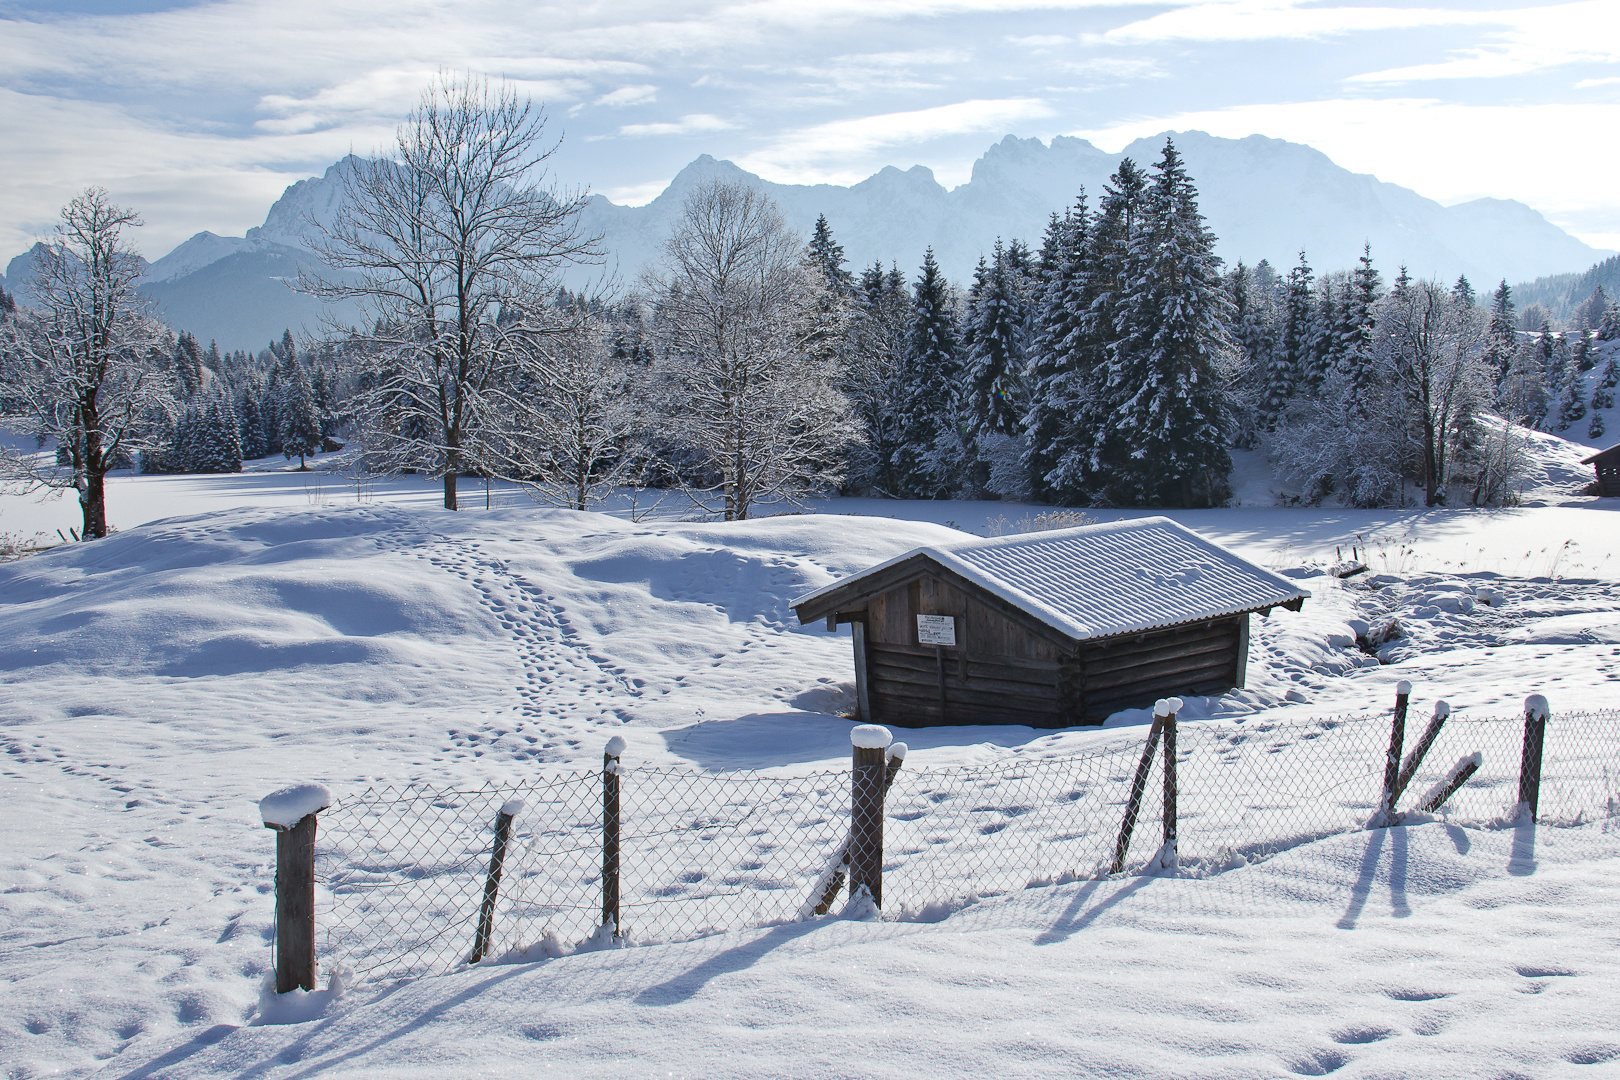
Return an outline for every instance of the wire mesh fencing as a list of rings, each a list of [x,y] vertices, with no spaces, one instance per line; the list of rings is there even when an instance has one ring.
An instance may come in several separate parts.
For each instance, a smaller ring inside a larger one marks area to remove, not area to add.
[[[592,944],[669,941],[811,917],[851,832],[851,772],[847,769],[794,776],[619,765],[611,758],[609,770],[560,771],[507,788],[380,787],[340,798],[320,815],[316,855],[318,947],[323,960],[367,979],[398,978],[454,969],[475,957],[536,957]],[[1252,862],[1308,841],[1379,824],[1392,718],[1387,714],[1302,721],[1174,724],[1174,784],[1165,787],[1165,754],[1136,728],[1088,751],[1045,757],[1022,755],[988,765],[890,771],[881,852],[884,911],[901,915],[1044,883],[1137,872],[1164,862],[1165,804],[1172,804],[1176,872],[1197,876]],[[1478,765],[1439,811],[1456,824],[1493,825],[1512,819],[1520,797],[1525,721],[1455,717],[1446,719],[1394,805],[1409,814],[1477,753]],[[1538,821],[1565,826],[1620,814],[1620,712],[1554,716],[1547,725],[1540,772]],[[497,820],[509,810],[509,834],[493,867]],[[1404,751],[1419,741],[1429,721],[1410,718]],[[1121,836],[1134,788],[1140,801],[1133,834]],[[617,816],[603,813],[608,776],[617,790]],[[607,818],[614,821],[612,859],[605,847]]]

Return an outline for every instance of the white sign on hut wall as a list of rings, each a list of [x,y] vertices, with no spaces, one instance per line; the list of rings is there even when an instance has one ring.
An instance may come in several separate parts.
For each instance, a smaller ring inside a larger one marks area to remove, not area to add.
[[[922,645],[955,646],[956,641],[954,617],[949,616],[917,614],[918,642]]]

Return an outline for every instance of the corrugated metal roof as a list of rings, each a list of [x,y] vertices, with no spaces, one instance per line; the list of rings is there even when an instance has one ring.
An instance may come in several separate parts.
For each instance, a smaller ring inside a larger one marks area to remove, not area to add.
[[[794,607],[921,553],[998,595],[1073,638],[1083,640],[1137,632],[1269,607],[1305,598],[1294,582],[1255,565],[1166,517],[1143,519],[917,549],[794,601]]]

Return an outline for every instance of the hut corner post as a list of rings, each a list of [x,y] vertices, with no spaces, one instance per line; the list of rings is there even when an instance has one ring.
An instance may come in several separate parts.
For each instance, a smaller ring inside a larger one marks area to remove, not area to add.
[[[855,900],[863,886],[876,907],[881,909],[883,900],[882,878],[886,781],[888,777],[888,750],[893,737],[887,728],[877,725],[859,725],[851,730],[852,752],[851,820],[849,852],[849,883],[851,899]]]
[[[282,994],[298,989],[313,991],[316,985],[314,876],[314,852],[317,824],[317,811],[305,815],[291,827],[265,821],[265,827],[276,831],[275,916],[275,993]]]
[[[1542,770],[1545,729],[1550,713],[1550,707],[1545,696],[1535,693],[1526,699],[1524,707],[1525,723],[1522,750],[1517,817],[1527,816],[1530,823],[1535,824],[1538,812],[1539,790]]]
[[[871,696],[867,659],[866,623],[865,618],[851,620],[855,674],[856,678],[857,718],[862,725],[872,723]]]

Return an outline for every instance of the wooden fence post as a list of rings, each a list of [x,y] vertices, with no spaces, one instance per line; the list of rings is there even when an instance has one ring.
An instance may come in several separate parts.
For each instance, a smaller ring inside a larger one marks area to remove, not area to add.
[[[1405,722],[1412,686],[1409,681],[1403,680],[1398,683],[1395,712],[1392,721],[1389,747],[1386,758],[1382,795],[1377,825],[1381,827],[1392,826],[1395,821],[1394,803],[1401,764]]]
[[[314,850],[318,813],[332,803],[329,790],[319,784],[303,784],[279,790],[260,800],[261,819],[265,827],[276,831],[275,987],[278,995],[298,988],[312,992],[316,985],[314,886]]]
[[[1407,788],[1450,714],[1450,707],[1448,702],[1441,700],[1436,702],[1433,716],[1418,742],[1407,756],[1401,767],[1391,802],[1391,807],[1398,801]]]
[[[614,938],[623,937],[623,930],[620,924],[620,834],[621,826],[620,781],[621,769],[620,758],[626,746],[622,737],[614,736],[604,750],[603,788],[602,895],[601,918],[603,928],[611,926]]]
[[[852,900],[863,886],[877,908],[882,908],[882,881],[885,777],[887,772],[886,751],[892,741],[892,735],[888,729],[879,725],[858,725],[851,730],[852,758],[850,865],[850,891]]]
[[[831,861],[827,870],[818,881],[808,912],[801,911],[801,917],[808,913],[824,915],[829,912],[846,880],[850,863],[852,829]],[[884,779],[885,806],[888,792],[902,766],[908,751],[906,743],[894,743],[889,747]]]
[[[1524,704],[1525,724],[1521,760],[1518,815],[1527,809],[1531,822],[1536,822],[1542,769],[1545,728],[1550,712],[1548,701],[1542,694],[1528,696]]]
[[[1421,802],[1419,808],[1423,813],[1434,813],[1479,770],[1482,763],[1482,753],[1476,752],[1461,759],[1457,763],[1442,781],[1434,786]]]
[[[523,800],[513,797],[503,804],[496,817],[491,858],[473,948],[467,963],[476,964],[488,954],[493,926],[493,916],[497,901],[512,821],[524,808]]]
[[[1136,771],[1128,797],[1126,810],[1116,842],[1114,855],[1109,874],[1122,873],[1140,809],[1140,805],[1145,789],[1148,775],[1159,741],[1163,727],[1163,719],[1156,707],[1154,719]]]
[[[1158,862],[1161,868],[1172,868],[1178,865],[1177,846],[1178,793],[1177,768],[1177,716],[1184,702],[1179,698],[1169,698],[1156,703],[1156,714],[1163,708],[1163,840]]]

